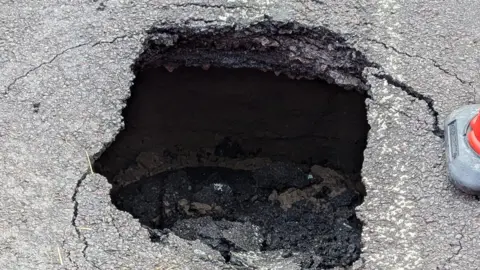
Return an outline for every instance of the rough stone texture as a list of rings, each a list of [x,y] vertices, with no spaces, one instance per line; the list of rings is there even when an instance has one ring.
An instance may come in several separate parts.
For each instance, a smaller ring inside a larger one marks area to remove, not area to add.
[[[356,48],[391,77],[368,75],[368,82],[372,85],[368,116],[371,127],[363,174],[368,196],[358,211],[365,223],[363,237],[365,247],[362,259],[353,267],[368,269],[475,269],[480,263],[478,237],[480,212],[477,199],[457,193],[446,179],[441,139],[434,135],[435,127],[456,106],[477,101],[479,45],[480,3],[473,1],[305,1],[195,1],[68,1],[1,1],[0,16],[0,88],[4,93],[0,99],[0,178],[3,184],[0,195],[0,269],[111,269],[122,266],[140,269],[229,269],[222,263],[220,255],[197,243],[187,242],[171,236],[164,245],[148,243],[145,231],[132,219],[113,208],[109,202],[109,186],[104,178],[97,176],[85,178],[88,168],[85,151],[91,156],[97,156],[114,137],[122,126],[120,115],[133,76],[129,68],[141,50],[148,29],[155,23],[162,25],[217,26],[245,25],[262,20],[267,15],[275,21],[296,21],[304,25],[321,26],[345,38],[346,43]],[[266,269],[281,269],[289,263],[252,255],[247,258],[240,254],[238,258]]]
[[[334,83],[347,89],[356,88],[364,91],[368,89],[362,76],[363,68],[372,66],[361,53],[346,45],[343,37],[323,27],[307,26],[294,22],[274,21],[266,14],[262,21],[245,26],[237,25],[223,27],[213,26],[205,27],[200,31],[195,27],[157,26],[148,31],[148,35],[144,45],[146,49],[135,63],[134,72],[138,74],[139,69],[164,65],[167,69],[172,70],[178,66],[197,67],[207,66],[234,68],[254,68],[266,71],[273,71],[277,74],[284,73],[293,78],[323,79],[329,83]]]
[[[329,171],[315,166],[315,177],[291,163],[277,162],[252,171],[215,167],[203,167],[187,168],[161,173],[141,180],[121,188],[112,194],[112,201],[119,209],[129,212],[143,224],[153,229],[171,229],[176,235],[188,240],[200,239],[223,255],[229,262],[232,251],[264,251],[281,250],[288,257],[296,257],[295,261],[301,266],[315,268],[329,268],[337,266],[347,266],[357,260],[360,254],[360,246],[361,222],[356,218],[354,209],[359,203],[358,193],[345,187],[345,179],[318,176],[318,171],[324,171],[324,175]]]

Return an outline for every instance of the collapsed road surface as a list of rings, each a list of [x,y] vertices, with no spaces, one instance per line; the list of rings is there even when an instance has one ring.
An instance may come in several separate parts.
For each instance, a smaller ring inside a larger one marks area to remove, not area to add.
[[[113,204],[120,209],[128,212],[150,230],[152,240],[156,241],[171,232],[187,240],[200,240],[219,252],[231,266],[242,267],[246,264],[239,255],[254,251],[260,256],[273,251],[290,258],[304,268],[331,268],[337,266],[348,266],[358,259],[360,252],[361,223],[355,215],[355,210],[365,193],[360,174],[368,129],[365,105],[365,95],[316,80],[293,80],[278,73],[248,69],[208,67],[202,69],[179,67],[169,71],[165,67],[145,69],[137,73],[127,105],[123,112],[125,127],[94,165],[95,171],[105,176],[112,185],[111,195]],[[205,50],[197,41],[195,50]],[[269,52],[270,61],[279,55]],[[235,38],[228,35],[225,40]],[[169,60],[169,67],[175,65]]]
[[[235,269],[236,265],[227,263],[220,252],[201,240],[186,240],[171,232],[152,243],[149,231],[128,213],[118,210],[111,202],[110,193],[111,185],[104,176],[93,173],[90,166],[112,142],[123,126],[121,114],[129,96],[134,74],[130,68],[144,51],[144,40],[159,40],[168,46],[174,46],[182,35],[229,28],[236,32],[264,22],[294,22],[309,29],[323,29],[325,44],[320,47],[325,55],[314,59],[348,65],[342,52],[356,51],[349,59],[362,55],[372,64],[360,69],[337,69],[330,65],[325,69],[309,69],[323,79],[346,88],[363,89],[367,94],[367,116],[370,127],[361,174],[367,194],[355,213],[362,223],[360,258],[347,267],[357,269],[476,269],[479,263],[478,231],[479,203],[475,198],[458,193],[447,181],[440,126],[446,115],[459,105],[477,101],[479,45],[478,21],[479,3],[455,2],[335,1],[138,1],[110,1],[43,2],[35,3],[2,1],[0,32],[0,88],[2,92],[0,106],[1,188],[0,196],[0,268],[8,269]],[[246,268],[269,269],[298,269],[302,267],[294,258],[272,251],[262,253],[239,253],[238,259]],[[283,60],[299,67],[309,63],[304,56],[297,59],[298,48],[316,47],[288,47]],[[146,31],[164,28],[163,32]]]

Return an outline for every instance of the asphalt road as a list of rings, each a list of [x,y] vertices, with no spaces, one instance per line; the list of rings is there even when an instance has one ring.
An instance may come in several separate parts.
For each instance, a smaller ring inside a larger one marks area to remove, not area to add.
[[[321,25],[344,36],[349,44],[364,54],[380,68],[364,70],[371,88],[367,117],[371,127],[362,175],[368,195],[357,211],[364,224],[362,257],[352,268],[359,269],[480,269],[479,201],[456,191],[447,181],[443,151],[443,140],[438,136],[443,120],[450,111],[458,106],[476,102],[479,79],[480,2],[470,1],[280,1],[276,0],[248,1],[118,1],[13,1],[1,0],[0,7],[0,165],[0,269],[229,269],[219,254],[198,241],[188,242],[172,235],[159,243],[150,242],[147,232],[127,214],[119,211],[110,203],[108,182],[102,176],[90,173],[86,152],[93,160],[111,142],[122,126],[121,115],[133,76],[129,67],[141,51],[145,33],[153,24],[198,26],[245,25],[264,19],[266,15],[277,21],[296,21],[306,25]],[[273,254],[237,254],[251,265],[266,269],[298,269],[297,264]]]

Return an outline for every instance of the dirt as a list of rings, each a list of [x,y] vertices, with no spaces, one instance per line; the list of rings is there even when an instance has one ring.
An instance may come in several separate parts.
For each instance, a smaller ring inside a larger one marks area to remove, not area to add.
[[[360,193],[351,188],[353,179],[331,169],[316,165],[310,167],[287,162],[273,162],[265,158],[238,156],[240,148],[232,152],[226,151],[232,144],[220,145],[210,151],[203,149],[200,153],[211,152],[208,158],[202,159],[193,158],[194,153],[165,151],[165,154],[141,153],[136,164],[127,170],[131,172],[140,169],[137,173],[140,180],[119,187],[112,194],[112,200],[118,208],[129,212],[143,224],[155,230],[160,234],[172,232],[181,237],[190,240],[199,239],[220,252],[228,262],[232,252],[265,251],[282,250],[285,256],[292,256],[306,268],[325,268],[348,265],[356,260],[360,253],[361,225],[355,215],[354,208],[360,201]],[[120,174],[116,180],[122,181],[121,177],[128,178],[129,174]]]

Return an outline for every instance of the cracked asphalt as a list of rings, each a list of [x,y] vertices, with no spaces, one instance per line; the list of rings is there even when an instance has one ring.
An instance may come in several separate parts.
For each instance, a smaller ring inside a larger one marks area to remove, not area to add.
[[[125,104],[133,76],[129,67],[141,51],[146,32],[154,24],[202,27],[208,25],[245,25],[262,20],[266,15],[277,21],[293,21],[312,26],[321,25],[344,36],[348,44],[364,53],[379,68],[368,68],[363,72],[371,87],[368,102],[368,120],[371,127],[362,174],[367,190],[365,201],[356,211],[364,223],[362,257],[351,268],[360,269],[480,269],[479,201],[455,190],[447,180],[441,126],[448,113],[459,106],[474,103],[478,98],[479,77],[480,1],[443,1],[347,0],[333,1],[225,0],[125,1],[115,0],[93,1],[18,1],[0,0],[0,105],[0,184],[0,269],[232,269],[217,252],[198,241],[190,242],[171,235],[157,243],[151,243],[147,231],[126,213],[118,211],[110,202],[109,192],[110,186],[102,176],[90,172],[88,159],[93,160],[105,149],[122,127],[121,111]],[[301,269],[295,263],[273,252],[268,254],[234,254],[250,265],[263,269]]]

